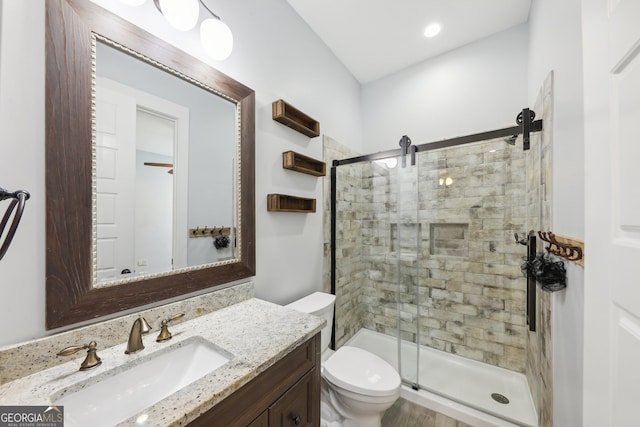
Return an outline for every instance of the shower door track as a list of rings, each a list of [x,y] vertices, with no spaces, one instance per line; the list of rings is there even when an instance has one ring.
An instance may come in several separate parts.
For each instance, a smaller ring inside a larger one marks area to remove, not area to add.
[[[505,137],[518,136],[523,134],[522,126],[514,126],[506,128],[442,140],[436,141],[415,146],[416,152],[425,152],[443,148],[447,148],[465,144]],[[403,155],[403,150],[399,147],[398,149],[390,150],[339,160],[334,160],[331,167],[334,167],[374,160],[380,160]],[[542,131],[543,127],[542,119],[531,122],[530,132],[537,132]]]
[[[516,121],[518,125],[510,127],[426,143],[412,147],[412,153],[423,152],[446,148],[477,142],[501,138],[523,135],[523,149],[528,151],[530,140],[529,136],[530,132],[540,132],[544,128],[542,119],[533,121],[535,113],[526,107],[518,116]],[[381,160],[394,157],[407,155],[407,146],[403,145],[404,136],[400,141],[401,148],[390,150],[339,160],[334,160],[330,171],[331,193],[330,229],[331,235],[330,250],[331,254],[330,265],[330,277],[331,293],[335,295],[336,291],[336,200],[337,167],[345,165],[376,160]],[[335,350],[335,311],[330,347]]]

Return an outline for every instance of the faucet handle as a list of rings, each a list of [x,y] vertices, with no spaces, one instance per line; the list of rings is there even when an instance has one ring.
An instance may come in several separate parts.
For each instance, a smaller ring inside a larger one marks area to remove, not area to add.
[[[87,355],[81,365],[80,370],[82,371],[90,369],[99,366],[102,362],[96,351],[97,347],[96,341],[89,342],[91,343],[80,346],[71,346],[64,349],[57,353],[57,356],[68,356],[76,353],[82,350],[87,349]]]
[[[161,325],[161,330],[156,340],[157,342],[161,342],[166,341],[172,338],[172,334],[168,331],[168,323],[177,320],[181,319],[186,314],[182,313],[171,317],[167,319],[162,320]]]

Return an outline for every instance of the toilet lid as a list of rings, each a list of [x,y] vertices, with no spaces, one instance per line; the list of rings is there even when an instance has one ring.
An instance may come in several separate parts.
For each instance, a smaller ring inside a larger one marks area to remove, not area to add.
[[[395,369],[380,357],[359,348],[348,346],[343,346],[338,350],[325,362],[323,372],[326,379],[333,384],[353,392],[371,396],[384,396],[394,394],[400,388],[401,380]]]

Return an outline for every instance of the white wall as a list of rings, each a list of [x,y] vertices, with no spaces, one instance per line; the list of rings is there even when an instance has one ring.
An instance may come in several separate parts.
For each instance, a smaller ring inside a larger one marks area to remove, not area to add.
[[[0,322],[3,326],[0,336],[0,344],[15,342],[29,337],[42,335],[44,331],[45,248],[44,111],[44,0],[22,1],[0,1],[1,12],[0,61],[0,186],[12,191],[19,189],[30,191],[31,196],[12,244],[5,256],[0,262]],[[6,201],[0,204],[0,210],[3,215],[7,205]],[[25,56],[24,52],[35,52]]]
[[[553,175],[553,232],[584,240],[584,147],[583,114],[581,9],[580,0],[535,0],[530,15],[529,79],[529,102],[534,103],[542,82],[550,71],[554,70]],[[567,289],[553,295],[553,308],[554,425],[560,427],[582,426],[582,368],[584,284],[584,269],[566,261],[568,282]]]
[[[364,124],[363,132],[365,152],[368,153],[398,148],[398,142],[402,135],[409,135],[414,145],[516,125],[516,116],[527,104],[527,66],[528,30],[526,25],[520,25],[426,61],[387,77],[363,86],[362,101]]]
[[[257,260],[256,293],[258,297],[277,302],[288,302],[299,296],[321,288],[322,270],[322,213],[306,214],[267,213],[266,194],[279,192],[317,198],[322,207],[322,180],[282,169],[281,152],[291,149],[318,159],[322,156],[321,137],[311,140],[271,119],[271,103],[281,97],[321,122],[321,131],[360,151],[361,145],[360,86],[328,49],[300,19],[284,0],[220,0],[218,13],[233,30],[235,41],[234,51],[228,61],[211,64],[256,91],[256,200]],[[25,189],[33,193],[14,242],[0,265],[0,324],[9,325],[0,336],[0,345],[17,342],[46,334],[44,327],[45,251],[44,176],[44,0],[2,1],[2,34],[0,50],[0,137],[2,152],[0,159],[0,185],[10,189]],[[169,31],[164,27],[165,37],[186,50],[192,49],[193,40],[181,33]]]
[[[578,238],[584,238],[584,152],[583,141],[582,46],[580,4],[580,0],[565,0],[561,2],[550,0],[537,0],[532,3],[530,20],[529,75],[529,102],[535,101],[542,83],[550,70],[554,70],[554,153],[554,166],[553,207],[555,232]]]

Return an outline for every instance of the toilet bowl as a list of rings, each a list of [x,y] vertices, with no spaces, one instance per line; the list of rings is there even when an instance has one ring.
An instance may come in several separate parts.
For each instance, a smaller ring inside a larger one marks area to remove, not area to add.
[[[326,293],[316,292],[286,306],[287,307],[324,318],[328,324],[321,330],[322,362],[322,401],[340,416],[344,427],[380,427],[383,414],[400,396],[401,379],[395,369],[385,361],[377,356],[360,348],[344,346],[334,352],[328,348],[333,324],[333,312],[336,296]]]

